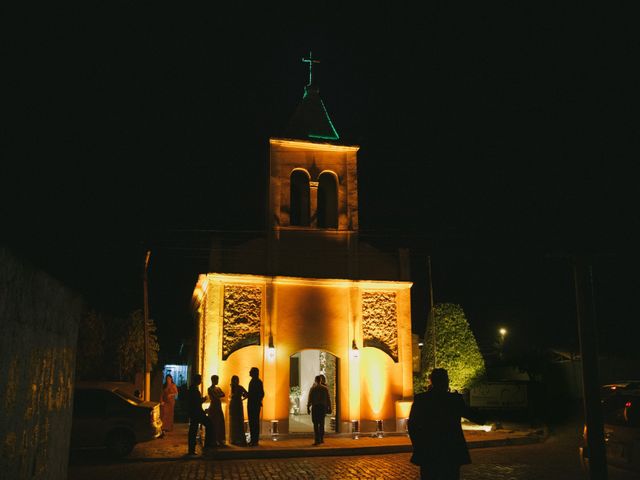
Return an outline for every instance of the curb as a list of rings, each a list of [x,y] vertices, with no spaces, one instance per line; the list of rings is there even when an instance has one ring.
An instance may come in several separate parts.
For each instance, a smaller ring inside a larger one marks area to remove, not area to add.
[[[260,450],[256,449],[238,450],[218,450],[210,453],[208,452],[194,456],[183,455],[179,456],[126,458],[121,461],[128,463],[174,461],[211,460],[244,460],[253,459],[340,456],[374,455],[404,453],[412,453],[412,445],[392,445],[349,447],[288,448]],[[545,431],[542,435],[536,434],[521,437],[490,440],[468,441],[467,445],[469,449],[487,448],[505,446],[517,446],[544,442],[549,434]]]

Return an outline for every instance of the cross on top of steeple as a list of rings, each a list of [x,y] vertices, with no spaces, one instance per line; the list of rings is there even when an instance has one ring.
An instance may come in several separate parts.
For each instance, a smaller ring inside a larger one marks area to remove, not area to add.
[[[302,58],[302,62],[310,64],[309,65],[309,81],[307,85],[307,86],[311,86],[312,84],[312,67],[314,63],[320,63],[320,61],[318,60],[314,60],[312,57],[312,53],[310,50],[309,57],[310,58]]]

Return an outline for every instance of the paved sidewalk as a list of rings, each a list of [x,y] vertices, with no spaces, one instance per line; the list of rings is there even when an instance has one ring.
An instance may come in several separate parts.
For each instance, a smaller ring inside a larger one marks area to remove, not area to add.
[[[192,458],[217,459],[245,459],[353,455],[382,454],[411,452],[411,444],[407,435],[388,433],[382,438],[376,438],[364,433],[356,440],[345,434],[326,435],[324,445],[312,446],[313,435],[281,435],[276,442],[268,438],[262,438],[258,447],[239,447],[232,445],[203,453],[198,445],[198,456]],[[127,457],[127,461],[152,461],[185,459],[187,450],[187,436],[188,424],[180,423],[175,425],[174,431],[166,433],[162,438],[136,445],[131,455]],[[469,449],[478,448],[511,445],[519,445],[542,442],[548,437],[546,429],[531,429],[516,425],[503,425],[503,428],[489,432],[464,430]]]

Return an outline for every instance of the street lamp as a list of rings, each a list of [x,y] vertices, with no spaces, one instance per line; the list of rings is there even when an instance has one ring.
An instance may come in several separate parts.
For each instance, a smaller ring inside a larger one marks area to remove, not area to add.
[[[504,340],[507,333],[507,332],[506,328],[502,327],[498,329],[498,331],[500,335],[499,346],[499,358],[502,359],[503,357]]]

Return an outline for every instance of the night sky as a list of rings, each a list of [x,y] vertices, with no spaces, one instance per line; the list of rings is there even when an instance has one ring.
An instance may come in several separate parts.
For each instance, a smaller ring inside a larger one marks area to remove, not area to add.
[[[97,309],[121,315],[142,306],[142,267],[145,249],[152,251],[149,275],[151,316],[158,323],[162,357],[169,360],[191,328],[190,296],[198,274],[206,271],[211,234],[222,231],[239,242],[263,231],[269,136],[279,136],[301,98],[309,70],[300,60],[311,50],[320,63],[313,74],[329,114],[344,143],[359,145],[359,188],[361,239],[386,250],[407,246],[412,252],[414,332],[424,331],[427,305],[426,258],[431,255],[435,301],[461,303],[480,342],[490,342],[500,324],[510,329],[510,342],[577,349],[575,302],[570,255],[587,253],[593,260],[601,351],[634,351],[638,330],[638,257],[635,231],[638,226],[638,39],[634,17],[620,12],[515,4],[462,6],[446,9],[425,4],[423,12],[395,7],[344,7],[321,1],[306,8],[227,6],[205,11],[153,4],[116,3],[87,9],[34,9],[2,15],[2,238],[14,252],[65,282]]]

